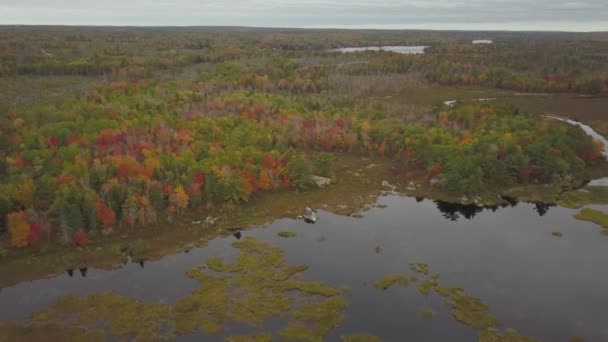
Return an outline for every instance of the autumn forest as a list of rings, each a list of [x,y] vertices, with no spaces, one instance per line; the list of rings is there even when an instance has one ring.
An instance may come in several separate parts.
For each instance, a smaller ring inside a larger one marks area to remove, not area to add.
[[[31,255],[71,253],[66,269],[95,263],[88,246],[101,247],[127,239],[133,260],[138,259],[132,251],[147,238],[181,233],[178,244],[187,241],[189,227],[219,216],[226,220],[240,211],[277,198],[291,202],[325,195],[310,177],[328,178],[343,196],[359,198],[357,177],[380,189],[380,181],[411,196],[482,208],[496,208],[520,200],[555,204],[569,201],[569,193],[608,173],[603,144],[578,126],[544,116],[550,113],[535,100],[555,96],[566,97],[578,111],[585,112],[583,101],[605,101],[608,90],[608,36],[601,34],[492,32],[490,45],[471,43],[488,32],[300,30],[216,28],[89,28],[0,26],[0,259],[19,266]],[[385,51],[342,52],[335,49],[370,46],[424,46],[424,53],[408,54]],[[602,134],[605,119],[595,114],[582,119]],[[42,266],[12,282],[36,279],[50,267]],[[292,217],[294,213],[277,208],[273,215]],[[481,335],[494,334],[490,326],[483,326]],[[363,174],[367,170],[377,170],[374,176]],[[225,221],[224,229],[238,226]],[[239,220],[239,230],[248,225]]]

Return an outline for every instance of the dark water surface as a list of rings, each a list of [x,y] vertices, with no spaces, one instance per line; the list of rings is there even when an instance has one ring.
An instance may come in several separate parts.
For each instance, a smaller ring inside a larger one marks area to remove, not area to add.
[[[318,224],[310,225],[299,220],[281,219],[262,227],[243,232],[243,236],[251,236],[283,248],[288,264],[307,264],[311,267],[303,274],[306,279],[324,281],[335,286],[348,286],[352,290],[345,297],[349,304],[345,322],[333,331],[327,340],[336,340],[343,334],[365,332],[375,334],[387,341],[474,341],[477,335],[476,331],[455,321],[437,295],[422,296],[413,285],[402,287],[396,286],[384,291],[375,290],[373,283],[391,273],[409,274],[408,262],[426,262],[432,271],[441,274],[440,283],[445,286],[461,286],[470,294],[488,303],[493,314],[502,321],[505,327],[512,327],[527,335],[547,341],[567,341],[573,335],[583,336],[588,341],[608,341],[608,273],[605,266],[608,259],[608,238],[601,236],[595,225],[573,219],[574,210],[525,204],[491,210],[424,201],[418,202],[412,198],[390,195],[378,199],[387,208],[374,208],[363,213],[363,218],[344,217],[320,211]],[[44,309],[58,298],[70,293],[79,295],[110,290],[118,294],[155,302],[173,303],[199,286],[198,282],[183,275],[188,269],[201,265],[212,255],[232,260],[238,252],[229,245],[237,238],[227,237],[211,241],[208,246],[140,265],[133,262],[118,270],[108,271],[89,269],[84,277],[79,270],[50,279],[20,284],[0,291],[0,321],[26,318],[30,312]],[[435,320],[424,320],[419,313],[426,308],[431,308],[440,314]],[[275,233],[285,230],[297,232],[297,237],[290,239],[279,238]],[[553,230],[563,233],[563,238],[552,237]],[[179,340],[196,340],[196,336],[184,336]],[[203,340],[222,340],[221,335]],[[378,244],[383,251],[376,253],[374,249]]]

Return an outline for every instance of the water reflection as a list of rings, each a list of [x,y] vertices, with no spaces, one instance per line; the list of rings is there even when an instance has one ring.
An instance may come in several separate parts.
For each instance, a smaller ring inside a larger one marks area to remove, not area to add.
[[[434,201],[438,210],[440,211],[445,218],[452,221],[456,221],[462,216],[467,219],[471,219],[486,208],[482,207],[473,204],[467,205],[456,203],[452,203],[441,201]]]
[[[548,212],[551,207],[555,207],[556,205],[557,204],[547,203],[542,203],[538,202],[540,203],[535,203],[535,211],[540,215],[538,216],[543,216]]]
[[[82,277],[86,277],[88,269],[87,267],[83,267],[85,268],[80,268],[79,271]]]
[[[473,218],[478,214],[485,210],[490,210],[494,212],[501,208],[514,207],[518,205],[518,201],[505,197],[506,203],[500,205],[490,206],[480,206],[473,204],[467,204],[453,203],[435,200],[436,207],[442,214],[445,218],[451,221],[456,221],[462,217],[469,220]],[[555,207],[557,204],[549,203],[543,203],[539,202],[537,203],[533,203],[535,213],[536,211],[540,217],[546,215],[550,208]],[[417,197],[415,201],[420,202]]]

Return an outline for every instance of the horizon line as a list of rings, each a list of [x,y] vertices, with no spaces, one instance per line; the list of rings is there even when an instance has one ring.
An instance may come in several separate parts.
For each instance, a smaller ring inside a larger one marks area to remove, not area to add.
[[[520,29],[488,28],[479,29],[453,28],[424,28],[406,27],[407,25],[396,24],[380,25],[371,24],[353,25],[313,25],[291,26],[283,26],[229,25],[159,25],[137,24],[38,24],[4,24],[0,23],[0,27],[66,27],[109,28],[208,28],[221,28],[244,29],[273,29],[296,30],[336,30],[359,31],[432,31],[457,32],[507,32],[554,33],[608,33],[608,30],[599,31],[593,30],[575,30],[553,29],[528,29],[524,28]]]

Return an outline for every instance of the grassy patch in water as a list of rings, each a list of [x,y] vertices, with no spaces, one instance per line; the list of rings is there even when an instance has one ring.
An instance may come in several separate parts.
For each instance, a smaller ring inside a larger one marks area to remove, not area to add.
[[[432,309],[428,308],[426,308],[421,311],[421,315],[424,319],[431,320],[437,317],[437,312]]]
[[[578,209],[590,204],[608,204],[608,187],[594,186],[587,186],[587,187],[573,191],[566,192],[562,194],[557,202],[560,206],[573,209]]]
[[[170,308],[167,304],[143,303],[133,299],[119,296],[111,292],[104,293],[95,293],[83,298],[72,295],[68,295],[58,300],[46,311],[34,314],[32,318],[35,322],[56,324],[60,322],[68,327],[103,332],[116,337],[138,341],[160,340],[170,325]]]
[[[95,293],[82,298],[72,295],[60,298],[47,310],[33,314],[31,322],[17,323],[13,326],[3,325],[0,331],[0,336],[14,336],[16,332],[21,333],[46,325],[70,331],[83,330],[92,333],[97,332],[110,339],[143,341],[166,340],[178,335],[192,334],[201,331],[208,334],[224,332],[227,324],[242,323],[253,328],[257,334],[229,337],[229,341],[269,341],[272,335],[259,333],[262,323],[268,319],[273,318],[285,323],[286,327],[279,333],[282,338],[288,340],[323,341],[328,333],[342,321],[347,305],[340,289],[329,287],[323,283],[298,279],[299,275],[307,269],[307,265],[286,265],[281,249],[249,237],[232,244],[240,252],[235,262],[228,263],[219,258],[209,258],[205,265],[188,270],[186,275],[200,283],[199,287],[189,294],[181,298],[173,305],[157,303],[146,303],[110,293]]]
[[[492,327],[481,332],[478,339],[479,342],[538,342],[539,340],[521,334],[515,330],[508,328],[502,333]]]
[[[552,232],[552,236],[560,238],[564,236],[563,235],[561,232],[555,231],[556,232]]]
[[[428,264],[424,263],[416,262],[418,263],[410,263],[409,266],[411,271],[421,274],[426,275],[430,274],[429,273],[429,268]]]
[[[262,333],[253,333],[255,334],[245,335],[230,336],[225,339],[225,342],[271,342],[272,338],[270,334]]]
[[[107,341],[103,333],[88,331],[84,329],[67,327],[54,324],[39,324],[25,325],[15,322],[8,322],[0,324],[0,342],[26,341],[31,342],[65,341],[84,342],[100,342]]]
[[[439,282],[440,276],[437,272],[429,276],[430,268],[426,263],[409,263],[410,270],[422,276],[423,279],[413,281],[411,276],[410,281],[416,282],[416,286],[419,292],[424,295],[428,295],[434,292],[438,295],[444,298],[443,302],[446,306],[450,307],[452,316],[459,322],[480,331],[480,341],[488,342],[499,341],[518,341],[527,342],[536,340],[522,335],[510,329],[500,332],[496,330],[501,324],[499,320],[491,313],[489,307],[482,300],[467,294],[461,287],[450,287],[442,286]],[[421,312],[421,317],[429,319],[434,318],[436,314],[432,309],[426,309]],[[399,279],[406,276],[395,275],[391,275],[389,279]]]
[[[601,226],[605,229],[608,229],[608,214],[603,213],[603,212],[598,210],[590,209],[585,208],[578,213],[574,215],[575,219],[592,222]]]
[[[200,329],[209,333],[217,332],[226,322],[240,322],[259,327],[262,322],[271,317],[287,317],[292,326],[303,325],[313,330],[309,333],[321,340],[336,325],[341,321],[347,303],[340,297],[341,291],[319,282],[312,282],[295,279],[297,275],[307,269],[307,265],[285,265],[284,257],[281,249],[269,245],[252,238],[247,238],[233,243],[233,246],[241,251],[237,259],[233,264],[225,263],[219,258],[210,258],[205,267],[213,273],[205,272],[203,268],[197,268],[189,271],[188,276],[199,281],[202,285],[197,291],[179,300],[176,304],[174,311],[176,329],[178,333],[190,333]],[[289,328],[286,333],[293,332],[295,328]]]
[[[282,231],[276,234],[280,237],[287,238],[292,238],[297,236],[297,233],[290,231]]]
[[[394,275],[388,275],[374,284],[374,287],[381,290],[385,290],[396,284],[404,286],[408,285],[410,280],[406,277],[401,275],[392,274]]]
[[[345,335],[341,336],[340,341],[343,342],[381,342],[382,340],[377,336],[369,334],[352,334],[350,335]]]

